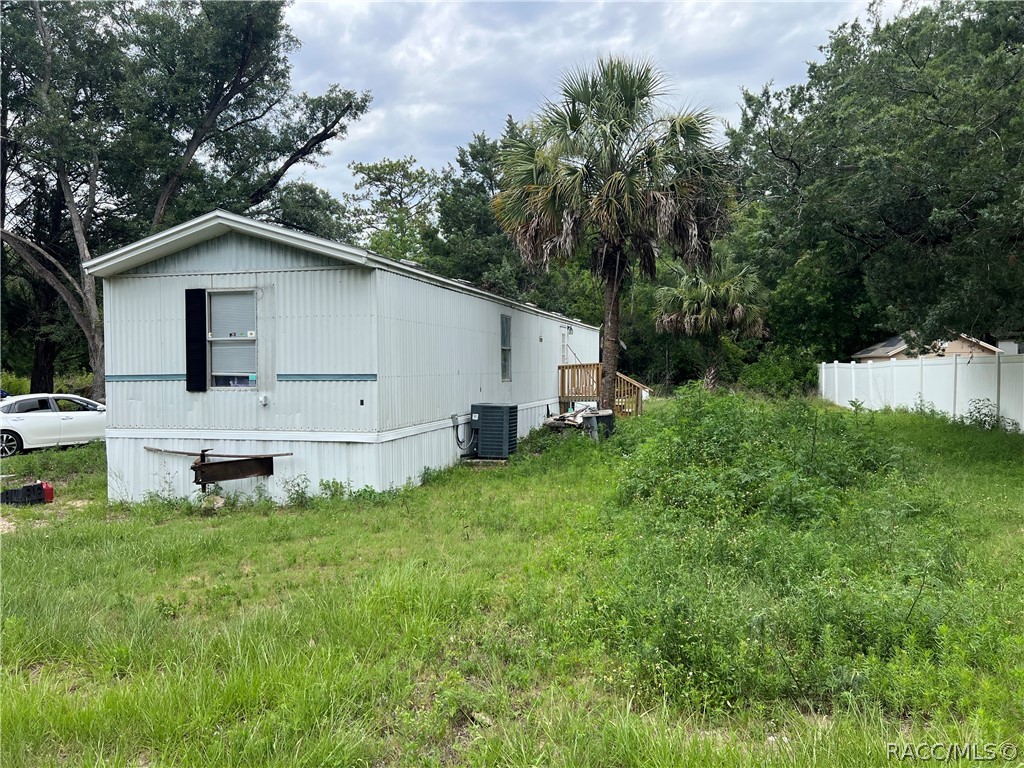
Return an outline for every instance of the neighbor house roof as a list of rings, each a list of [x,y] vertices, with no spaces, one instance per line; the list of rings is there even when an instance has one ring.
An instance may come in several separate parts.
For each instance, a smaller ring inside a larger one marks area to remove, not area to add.
[[[971,336],[961,333],[960,337],[972,343],[989,350],[997,354],[1002,354],[1005,352],[997,346],[993,345]]]
[[[103,278],[112,277],[182,250],[233,232],[324,256],[348,264],[398,273],[451,290],[504,303],[528,313],[550,317],[584,327],[597,328],[579,320],[499,296],[460,280],[449,279],[433,274],[411,261],[396,261],[361,248],[340,243],[217,209],[209,213],[88,261],[83,265],[88,273]]]
[[[853,359],[869,357],[891,357],[903,351],[907,348],[907,344],[900,335],[896,335],[876,344],[870,346],[852,355]]]
[[[852,355],[852,359],[886,357],[891,358],[907,349],[908,345],[900,334],[870,346]],[[1004,351],[993,345],[961,332],[960,338],[1001,355]]]

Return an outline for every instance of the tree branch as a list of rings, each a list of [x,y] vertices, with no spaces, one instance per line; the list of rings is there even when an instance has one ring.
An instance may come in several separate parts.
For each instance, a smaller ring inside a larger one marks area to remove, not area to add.
[[[301,147],[296,150],[255,190],[249,195],[249,206],[257,205],[269,198],[274,189],[289,169],[294,165],[314,153],[320,145],[337,135],[337,127],[346,116],[351,112],[352,101],[342,110],[330,124],[319,131],[307,140]]]
[[[245,39],[245,52],[228,87],[224,89],[219,85],[215,90],[208,109],[200,123],[195,129],[185,149],[178,167],[165,182],[156,206],[151,224],[154,228],[160,225],[164,218],[171,200],[177,193],[185,172],[191,164],[196,153],[209,137],[219,117],[228,107],[232,99],[242,92],[266,72],[266,67],[260,69],[246,81],[244,77],[251,63],[253,51],[253,16],[250,12],[247,17],[247,23]]]
[[[61,265],[37,245],[4,228],[0,233],[0,239],[15,251],[30,268],[59,294],[68,307],[76,321],[89,338],[94,331],[84,307],[84,301],[79,301],[76,292],[84,299],[80,288]],[[63,276],[75,287],[76,291],[72,292],[53,271],[47,269],[37,255],[44,257],[46,261],[54,264]]]

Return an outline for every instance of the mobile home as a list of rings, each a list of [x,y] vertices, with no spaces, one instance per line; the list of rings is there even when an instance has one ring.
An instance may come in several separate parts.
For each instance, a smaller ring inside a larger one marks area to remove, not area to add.
[[[409,262],[398,262],[367,251],[221,211],[215,211],[90,261],[86,269],[103,279],[106,348],[108,492],[113,499],[139,499],[153,493],[182,496],[195,492],[190,456],[204,450],[230,456],[277,456],[272,476],[225,481],[224,490],[250,493],[261,483],[274,498],[283,499],[291,483],[308,481],[314,491],[322,479],[381,490],[416,481],[425,468],[441,468],[457,461],[465,448],[472,405],[482,402],[516,405],[520,437],[558,409],[558,365],[598,361],[598,328],[553,313],[495,296],[468,284],[434,275]]]

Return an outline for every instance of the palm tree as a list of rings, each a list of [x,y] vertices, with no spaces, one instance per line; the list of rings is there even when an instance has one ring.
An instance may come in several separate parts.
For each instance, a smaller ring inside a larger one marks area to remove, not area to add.
[[[724,334],[737,338],[763,338],[767,333],[763,308],[758,303],[761,287],[758,277],[749,265],[741,267],[729,259],[716,259],[709,265],[690,270],[670,265],[677,276],[677,285],[661,287],[656,294],[658,305],[656,325],[658,330],[702,340],[712,345],[712,362],[704,373],[704,383],[707,388],[715,388],[717,381],[719,340]]]
[[[658,105],[665,92],[665,76],[649,62],[610,57],[600,59],[595,68],[571,71],[561,79],[559,100],[547,103],[531,123],[510,127],[500,152],[501,189],[493,204],[499,223],[513,238],[526,264],[545,269],[552,260],[568,260],[581,253],[588,254],[592,270],[604,282],[604,316],[602,362],[601,408],[613,408],[619,349],[619,297],[625,278],[634,270],[653,277],[660,246],[669,245],[672,254],[693,266],[710,264],[710,241],[724,224],[726,191],[723,156],[711,144],[711,115],[704,110],[662,114]]]

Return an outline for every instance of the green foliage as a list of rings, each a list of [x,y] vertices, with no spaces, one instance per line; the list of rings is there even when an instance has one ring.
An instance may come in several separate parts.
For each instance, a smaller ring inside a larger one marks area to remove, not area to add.
[[[18,376],[8,371],[0,371],[0,387],[11,395],[21,395],[30,393],[30,380],[26,377]]]
[[[91,397],[94,381],[94,377],[91,372],[79,371],[56,376],[54,382],[53,393],[74,394],[86,397]]]
[[[971,400],[968,405],[968,410],[962,419],[963,423],[986,430],[1000,430],[1010,432],[1016,432],[1021,431],[1021,425],[1009,418],[1001,416],[997,404],[985,398]]]
[[[345,243],[356,243],[359,236],[359,229],[345,205],[329,193],[307,182],[289,182],[274,189],[268,200],[250,213],[260,219],[323,238]]]
[[[773,397],[791,397],[810,394],[816,388],[818,375],[817,360],[810,352],[781,346],[770,346],[763,351],[756,361],[745,366],[739,377],[739,383],[746,389]]]
[[[972,399],[968,404],[968,409],[966,413],[956,417],[952,417],[947,413],[936,408],[934,403],[927,401],[919,394],[912,408],[899,410],[909,410],[916,415],[923,416],[944,423],[949,423],[989,431],[999,431],[1009,433],[1015,433],[1024,431],[1021,424],[1010,418],[1001,416],[995,403],[986,398]]]
[[[464,279],[507,296],[518,296],[521,274],[512,245],[499,227],[490,203],[497,190],[497,163],[498,143],[481,134],[475,134],[466,147],[457,147],[455,167],[449,167],[441,176],[437,200],[437,225],[428,232],[425,244],[427,266],[442,275]]]
[[[430,269],[444,276],[461,279],[503,296],[526,302],[593,324],[601,323],[600,286],[589,270],[578,264],[549,264],[546,270],[530,270],[515,251],[514,245],[498,224],[492,206],[492,200],[497,191],[499,144],[484,134],[475,134],[467,146],[457,148],[456,167],[450,167],[442,174],[436,202],[437,222],[423,231],[423,263]]]
[[[1018,116],[1024,97],[1024,19],[1017,4],[964,1],[908,7],[890,21],[872,13],[871,24],[846,23],[832,33],[821,63],[809,64],[806,82],[777,91],[745,92],[741,124],[730,133],[734,155],[745,167],[745,193],[757,208],[741,246],[757,263],[770,262],[769,286],[777,290],[770,319],[780,324],[782,342],[805,347],[817,343],[825,354],[847,353],[863,343],[873,322],[898,333],[913,329],[921,346],[956,333],[1001,335],[1017,332],[1024,309],[1024,254],[1018,234],[1021,215],[1019,190],[1024,182],[1024,125]]]
[[[303,508],[309,506],[313,498],[310,494],[310,481],[307,475],[302,474],[282,479],[282,486],[285,492],[286,504],[291,507]]]
[[[834,248],[821,247],[808,253],[802,254],[778,281],[769,301],[768,320],[774,338],[778,343],[811,350],[820,360],[845,359],[855,352],[877,341],[882,320],[881,314],[872,304],[861,276],[843,262],[842,254]]]
[[[762,338],[765,334],[763,309],[759,302],[761,291],[760,281],[750,265],[742,265],[717,257],[708,268],[685,269],[677,265],[670,265],[674,278],[671,284],[657,290],[659,329],[683,336],[713,339],[727,334],[734,338]]]
[[[627,659],[632,680],[653,697],[665,695],[688,705],[714,710],[783,699],[819,706],[848,702],[874,703],[895,712],[961,711],[980,682],[1000,673],[1003,656],[1018,640],[998,629],[1000,610],[978,603],[961,579],[967,556],[942,489],[921,487],[915,466],[871,425],[871,417],[815,409],[800,401],[776,404],[688,389],[652,417],[658,422],[631,449],[619,488],[623,507],[607,512],[599,546],[612,554],[594,577],[587,623]],[[977,649],[964,657],[965,644]],[[956,675],[942,673],[955,664]]]
[[[354,228],[357,242],[382,255],[395,259],[421,260],[424,254],[423,241],[424,232],[433,218],[440,178],[436,172],[417,166],[415,158],[410,156],[396,160],[385,158],[377,162],[367,163],[355,162],[348,165],[356,180],[354,193],[346,194],[344,198],[345,211]]]

